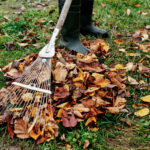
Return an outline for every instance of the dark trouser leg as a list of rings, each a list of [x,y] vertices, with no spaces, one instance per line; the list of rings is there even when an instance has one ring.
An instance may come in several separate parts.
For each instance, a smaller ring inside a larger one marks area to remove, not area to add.
[[[81,34],[85,35],[89,35],[97,37],[97,36],[108,37],[108,33],[104,30],[100,29],[93,25],[92,20],[92,16],[93,8],[94,0],[81,0]]]
[[[80,31],[80,16],[81,4],[81,0],[73,0],[71,6],[71,7],[68,14],[64,25],[61,33],[62,35],[62,37],[60,43],[60,47],[63,47],[67,49],[68,50],[73,50],[79,53],[85,54],[90,50],[85,47],[84,46],[79,39]],[[59,0],[59,9],[60,13],[64,4],[65,0]]]

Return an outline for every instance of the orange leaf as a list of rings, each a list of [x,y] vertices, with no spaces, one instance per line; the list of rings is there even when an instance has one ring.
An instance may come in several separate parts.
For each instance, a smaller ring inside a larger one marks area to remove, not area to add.
[[[92,123],[96,124],[97,122],[96,118],[95,117],[92,117],[88,118],[88,119],[85,124],[85,126],[87,126]]]
[[[35,130],[33,129],[31,130],[29,134],[30,134],[30,138],[31,137],[35,140],[39,139],[38,138],[41,134],[40,128],[38,126],[37,133],[33,131]]]
[[[136,3],[135,6],[136,7],[138,8],[142,6],[138,3]]]

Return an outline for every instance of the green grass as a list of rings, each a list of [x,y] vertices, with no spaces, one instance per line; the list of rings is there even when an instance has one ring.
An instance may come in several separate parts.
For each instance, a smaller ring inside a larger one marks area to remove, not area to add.
[[[12,141],[7,133],[6,127],[1,126],[0,131],[1,135],[0,140],[0,147],[8,147],[12,146],[24,149],[51,149],[49,150],[58,149],[65,149],[65,145],[68,144],[75,150],[79,150],[83,149],[84,141],[88,139],[90,143],[89,150],[126,149],[150,149],[150,128],[149,130],[150,122],[150,116],[147,116],[140,119],[134,117],[134,113],[136,110],[132,108],[132,104],[138,105],[140,102],[140,97],[150,94],[148,90],[140,90],[129,85],[129,90],[131,95],[128,99],[126,108],[131,112],[128,115],[124,114],[113,115],[109,114],[103,115],[98,121],[98,123],[100,130],[96,132],[92,132],[85,128],[84,123],[79,124],[76,128],[66,129],[60,125],[60,134],[55,140],[38,145],[32,140],[20,140],[16,138]],[[128,33],[133,34],[136,30],[145,28],[145,25],[150,25],[150,5],[149,0],[140,1],[136,0],[121,1],[119,0],[95,0],[94,15],[93,19],[99,24],[99,27],[110,31],[110,36],[107,40],[111,48],[111,55],[106,59],[101,61],[109,66],[114,66],[119,63],[126,65],[129,62],[138,63],[143,57],[145,66],[150,66],[148,58],[149,53],[144,53],[139,49],[136,50],[131,48],[134,44],[129,41]],[[3,11],[0,11],[0,68],[15,60],[25,56],[34,52],[38,52],[48,41],[55,26],[58,18],[58,13],[56,1],[52,0],[53,7],[42,10],[35,8],[24,2],[26,9],[24,14],[13,14],[13,10],[8,13],[8,10]],[[142,80],[148,83],[150,81],[146,76],[142,75],[136,71],[127,73],[127,75],[134,77],[137,81]],[[118,51],[119,48],[124,48],[127,52],[140,53],[140,57],[133,57],[127,56],[123,53]],[[26,37],[31,45],[25,47],[21,47],[16,43],[22,43]],[[0,73],[0,88],[5,86],[6,81],[1,72]],[[125,42],[120,45],[113,44],[115,39],[121,39]],[[13,42],[13,47],[7,50],[8,42]],[[120,38],[113,34],[113,30],[121,34]],[[132,126],[130,127],[125,123],[125,119],[131,122]],[[29,34],[29,30],[33,30],[34,36],[26,36]],[[5,21],[4,16],[7,14],[11,21]],[[60,137],[65,133],[65,140],[61,142]],[[125,12],[126,9],[132,10],[129,16]],[[142,16],[140,12],[147,12],[148,15]],[[139,8],[135,7],[136,2],[141,5]],[[41,20],[42,27],[36,24]],[[138,98],[138,102],[135,101],[135,94]],[[103,8],[100,3],[107,5]],[[38,44],[38,48],[32,45],[34,44]],[[19,21],[14,21],[15,18],[19,18]],[[87,36],[88,39],[93,39],[95,38]],[[4,10],[5,6],[4,3],[2,6]],[[20,33],[24,30],[24,34]]]

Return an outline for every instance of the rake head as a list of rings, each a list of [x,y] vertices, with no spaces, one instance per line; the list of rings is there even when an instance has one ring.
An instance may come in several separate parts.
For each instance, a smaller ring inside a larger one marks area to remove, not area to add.
[[[0,100],[0,115],[2,120],[5,121],[5,119],[9,116],[13,119],[20,118],[24,118],[28,123],[32,118],[32,121],[36,119],[36,123],[40,124],[42,123],[45,127],[48,122],[53,120],[52,110],[51,97],[51,59],[45,59],[44,61],[40,58],[38,58],[24,73],[21,78],[17,79],[10,87],[9,86],[5,92],[5,94],[1,95]],[[32,125],[29,130],[29,132],[33,129]]]

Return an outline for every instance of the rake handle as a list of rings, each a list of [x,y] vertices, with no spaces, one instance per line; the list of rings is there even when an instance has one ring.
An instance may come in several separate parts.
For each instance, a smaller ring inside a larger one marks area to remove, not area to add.
[[[66,0],[65,2],[62,10],[58,21],[56,27],[57,29],[61,30],[63,26],[67,16],[69,10],[72,2],[72,0]]]
[[[64,4],[63,8],[60,15],[55,29],[52,35],[51,39],[47,45],[39,52],[39,57],[44,58],[52,58],[55,54],[55,42],[57,38],[58,35],[62,29],[63,26],[67,16],[69,10],[72,2],[72,0],[66,0]]]

